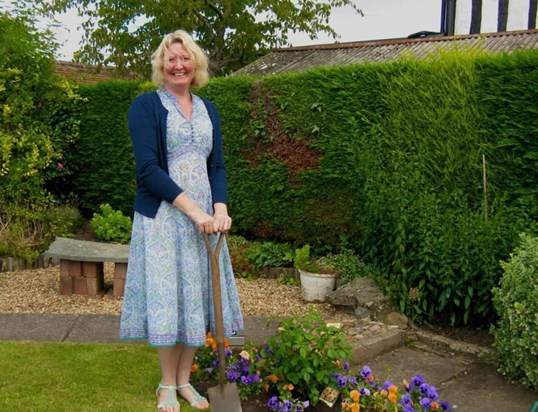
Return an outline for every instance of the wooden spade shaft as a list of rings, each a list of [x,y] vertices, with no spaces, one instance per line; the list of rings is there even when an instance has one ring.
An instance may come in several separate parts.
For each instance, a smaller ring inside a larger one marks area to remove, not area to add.
[[[231,383],[225,384],[225,362],[224,334],[221,287],[220,278],[219,258],[223,242],[226,234],[221,231],[214,251],[213,251],[207,234],[203,232],[203,238],[209,254],[211,268],[215,325],[216,339],[218,352],[219,368],[219,386],[208,388],[208,393],[211,405],[212,412],[242,412],[242,409],[236,383]]]

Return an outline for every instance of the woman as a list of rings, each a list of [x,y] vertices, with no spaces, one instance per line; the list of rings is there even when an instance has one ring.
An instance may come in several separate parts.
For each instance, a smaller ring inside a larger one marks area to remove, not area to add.
[[[179,412],[176,393],[197,409],[208,409],[208,402],[189,383],[191,368],[196,348],[204,345],[207,331],[214,330],[214,322],[209,259],[201,233],[213,234],[231,229],[231,220],[227,211],[227,187],[219,119],[215,106],[210,102],[191,93],[190,88],[203,86],[209,78],[207,57],[186,31],[180,30],[166,35],[152,57],[153,81],[159,90],[140,95],[133,101],[128,118],[136,165],[137,190],[128,268],[121,319],[120,334],[121,339],[148,339],[150,345],[157,347],[162,375],[162,380],[157,389],[158,409],[164,412]],[[220,263],[225,337],[244,328],[239,301],[227,247],[223,246]]]

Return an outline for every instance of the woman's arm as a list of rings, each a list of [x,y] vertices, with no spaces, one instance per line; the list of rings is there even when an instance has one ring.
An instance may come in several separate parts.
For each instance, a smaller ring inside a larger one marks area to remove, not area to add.
[[[136,168],[137,185],[143,187],[148,190],[160,198],[172,203],[179,194],[184,191],[170,178],[162,163],[159,160],[159,156],[165,148],[161,147],[163,142],[160,141],[160,133],[158,121],[159,115],[155,106],[147,95],[141,95],[134,100],[128,114],[128,125],[133,146]]]

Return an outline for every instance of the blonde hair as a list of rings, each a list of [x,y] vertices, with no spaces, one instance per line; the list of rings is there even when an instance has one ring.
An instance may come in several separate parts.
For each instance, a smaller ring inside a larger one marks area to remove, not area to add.
[[[194,77],[192,82],[192,86],[197,87],[202,87],[208,82],[209,78],[208,65],[209,67],[209,60],[207,56],[194,40],[190,34],[183,30],[178,30],[165,36],[157,49],[153,54],[151,59],[152,63],[152,81],[159,88],[163,86],[164,81],[164,77],[163,73],[164,65],[169,48],[174,43],[180,43],[191,56],[196,68]]]

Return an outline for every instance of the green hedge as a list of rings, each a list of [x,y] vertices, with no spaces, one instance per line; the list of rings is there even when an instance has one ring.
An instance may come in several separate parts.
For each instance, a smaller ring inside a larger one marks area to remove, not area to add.
[[[436,320],[457,324],[478,322],[492,318],[491,290],[500,277],[499,260],[506,258],[517,240],[517,234],[532,225],[538,216],[536,118],[538,50],[519,52],[512,55],[489,55],[453,50],[419,60],[409,58],[389,63],[315,69],[308,72],[262,77],[233,77],[214,79],[199,93],[215,101],[222,118],[226,160],[229,173],[230,211],[234,221],[234,232],[243,236],[312,244],[318,253],[350,247],[385,274],[388,288],[402,310],[416,320]],[[100,199],[125,212],[131,207],[134,184],[133,168],[125,121],[126,110],[136,92],[151,87],[127,82],[81,88],[91,105],[82,121],[81,166],[76,186],[85,191],[83,206],[94,212]]]
[[[120,210],[125,214],[132,215],[132,205],[136,188],[136,183],[134,177],[134,158],[127,126],[127,112],[131,102],[140,90],[140,84],[132,81],[109,81],[91,85],[80,85],[79,94],[86,99],[85,110],[81,115],[80,137],[75,149],[70,154],[70,162],[74,171],[73,190],[77,195],[80,206],[86,217],[99,212],[101,204],[107,203],[115,210]]]

